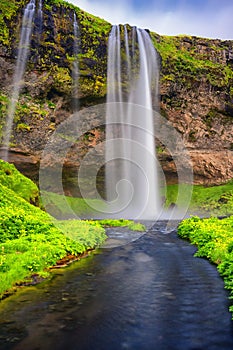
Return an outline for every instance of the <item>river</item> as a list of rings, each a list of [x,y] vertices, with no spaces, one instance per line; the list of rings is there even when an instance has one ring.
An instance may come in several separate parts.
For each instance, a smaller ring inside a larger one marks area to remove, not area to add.
[[[72,264],[66,268],[54,270],[52,279],[35,286],[23,288],[16,294],[2,301],[0,305],[0,350],[31,350],[118,350],[122,349],[145,350],[229,350],[233,348],[233,332],[231,315],[228,311],[228,295],[214,265],[203,259],[193,257],[196,248],[177,237],[176,232],[165,233],[165,222],[157,222],[147,233],[134,241],[114,247],[110,244],[94,252],[90,256]]]

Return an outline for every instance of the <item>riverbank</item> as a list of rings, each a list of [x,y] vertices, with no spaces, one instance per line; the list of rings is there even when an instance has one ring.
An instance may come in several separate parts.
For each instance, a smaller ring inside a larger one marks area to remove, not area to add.
[[[227,292],[223,287],[223,282],[214,266],[204,259],[192,258],[196,248],[178,237],[175,231],[166,234],[166,222],[158,222],[136,241],[115,248],[97,250],[86,259],[82,259],[66,268],[54,269],[53,279],[31,287],[25,288],[15,295],[0,303],[0,346],[1,350],[31,350],[36,347],[42,350],[54,349],[59,350],[69,349],[92,350],[98,349],[107,350],[131,349],[156,350],[172,349],[179,350],[205,349],[212,350],[228,350],[233,348],[233,337],[231,316],[227,309],[228,301]],[[119,228],[119,232],[125,231]]]
[[[233,297],[233,216],[222,219],[215,218],[201,219],[197,217],[192,217],[181,222],[178,228],[178,233],[179,237],[188,240],[193,244],[197,246],[197,251],[195,254],[196,257],[202,257],[206,258],[216,265],[218,270],[224,281],[225,287],[230,292],[229,298],[232,304]],[[232,320],[233,318],[233,306],[231,304],[230,309],[232,313]]]
[[[136,230],[143,229],[143,225],[134,225],[131,221],[125,220],[104,220],[100,221],[68,220],[59,221],[54,218],[42,210],[40,206],[39,192],[37,186],[30,180],[18,172],[13,165],[0,161],[0,242],[1,246],[0,253],[0,298],[12,293],[15,286],[20,285],[34,283],[50,276],[50,267],[56,266],[58,262],[64,259],[73,260],[77,259],[87,252],[101,245],[107,239],[104,226],[127,226]]]

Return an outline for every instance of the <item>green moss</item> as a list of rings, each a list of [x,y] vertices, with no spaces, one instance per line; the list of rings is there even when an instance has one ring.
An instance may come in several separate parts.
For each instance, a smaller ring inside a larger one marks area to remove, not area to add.
[[[16,132],[29,132],[31,131],[34,124],[37,124],[37,121],[42,120],[47,117],[49,116],[49,101],[44,101],[37,98],[31,99],[31,97],[29,96],[23,95],[19,97],[21,98],[17,104],[15,113],[14,118],[15,128]],[[6,114],[5,112],[4,119],[6,118]]]
[[[188,48],[184,47],[184,37],[175,36],[160,36],[159,39],[157,34],[151,33],[152,40],[156,49],[157,49],[162,58],[162,63],[163,71],[162,80],[175,81],[182,83],[185,83],[187,87],[191,88],[192,86],[190,79],[198,81],[202,81],[204,77],[213,86],[219,88],[232,85],[233,71],[231,67],[220,63],[211,61],[207,56],[203,56],[203,53],[198,53],[196,49],[197,41],[195,45],[193,45]],[[206,45],[209,45],[209,40],[205,39]],[[215,47],[215,50],[220,50],[220,47]]]
[[[212,215],[216,216],[225,215],[233,215],[233,183],[231,180],[229,183],[221,185],[216,186],[206,187],[199,185],[191,185],[186,184],[174,185],[169,185],[163,190],[163,194],[166,198],[166,207],[168,207],[173,203],[177,204],[178,207],[184,207],[187,203],[186,199],[185,194],[190,192],[190,186],[192,187],[192,196],[191,201],[189,205],[189,212],[193,214],[198,213],[205,215]],[[179,188],[182,189],[183,197],[179,198],[179,203],[176,203],[177,199],[178,192]]]
[[[0,297],[17,282],[18,283],[33,274],[48,275],[43,269],[55,265],[57,261],[71,254],[77,256],[87,250],[95,247],[102,243],[106,238],[104,230],[100,225],[86,222],[73,221],[58,222],[39,208],[32,205],[25,200],[31,201],[32,196],[39,191],[36,186],[17,171],[14,166],[0,160],[0,240],[1,244],[0,257]]]
[[[55,5],[57,7],[61,7],[71,9],[77,10],[77,6],[76,6],[72,4],[67,1],[59,0],[44,0],[44,4],[45,8],[51,11],[52,10],[52,6]]]
[[[36,203],[38,204],[39,195],[39,191],[36,185],[29,179],[24,176],[17,170],[13,164],[10,164],[1,160],[0,161],[0,183],[13,191],[18,195],[27,201],[31,203]]]
[[[21,1],[13,0],[12,1],[6,0],[1,0],[0,7],[0,42],[4,45],[9,46],[11,40],[9,23],[13,21],[13,20],[16,16],[19,10],[19,6],[23,6],[25,3],[25,1]]]
[[[29,132],[31,129],[32,128],[28,125],[24,123],[19,123],[17,126],[17,130],[24,131],[25,131]]]
[[[112,219],[105,219],[103,220],[99,220],[98,222],[99,224],[104,226],[105,227],[125,227],[129,229],[129,230],[143,232],[147,229],[146,228],[143,224],[139,223],[137,223],[131,220],[119,219],[120,220]]]
[[[60,221],[56,223],[56,226],[69,238],[83,245],[84,247],[83,251],[90,249],[91,249],[96,246],[99,246],[106,238],[105,231],[101,224],[100,225],[98,222],[88,221],[70,220],[66,220],[64,221]],[[98,236],[97,234],[98,231]]]
[[[93,199],[89,199],[88,202],[85,199],[81,198],[68,197],[54,193],[50,192],[44,192],[43,190],[42,194],[43,204],[53,215],[58,218],[70,218],[71,210],[79,217],[92,217],[96,214],[100,214],[97,212],[92,208],[97,208],[101,209],[103,203],[99,200]]]
[[[4,94],[0,94],[0,139],[2,136],[2,132],[5,124],[7,111],[8,107],[9,100],[7,96]]]
[[[52,63],[58,66],[61,72],[55,72],[55,81],[56,89],[61,93],[66,94],[70,93],[71,83],[71,66],[74,59],[72,42],[74,38],[71,19],[75,11],[79,24],[80,34],[80,38],[79,42],[80,46],[79,56],[81,83],[81,90],[85,97],[93,95],[100,98],[106,96],[107,41],[111,28],[111,24],[104,20],[83,11],[79,8],[68,2],[60,0],[44,0],[44,32],[39,46],[35,45],[31,50],[32,56],[41,70],[48,70]],[[223,88],[227,86],[230,94],[233,78],[233,72],[231,66],[224,65],[210,60],[207,54],[197,50],[198,38],[193,38],[185,35],[173,37],[171,36],[159,36],[155,33],[151,33],[152,41],[162,57],[163,74],[162,72],[162,81],[181,84],[190,89],[193,87],[193,82],[198,81],[203,81],[203,77],[215,88]],[[28,1],[15,1],[3,0],[0,5],[0,27],[2,30],[1,40],[9,45],[9,40],[18,37],[18,31],[13,24],[16,20],[20,22],[21,11]],[[217,47],[210,41],[201,38],[201,42],[211,50],[216,51],[216,54],[225,48],[224,45]],[[35,64],[32,59],[33,63],[29,64],[30,69],[35,69]],[[54,28],[54,34],[51,30],[51,20]],[[36,43],[36,35],[32,38]],[[184,46],[184,42],[188,43],[188,47]],[[175,106],[180,109],[180,104]],[[14,39],[14,45],[18,41]],[[124,52],[121,57],[124,59]],[[64,69],[68,69],[67,73]]]
[[[88,250],[96,247],[102,244],[107,237],[103,226],[122,226],[127,227],[131,230],[143,231],[146,228],[142,225],[128,220],[113,220],[91,221],[70,220],[58,221],[37,207],[33,206],[22,198],[25,194],[23,187],[23,183],[32,186],[31,181],[27,179],[16,170],[14,166],[2,161],[1,166],[0,178],[1,182],[0,187],[0,241],[1,245],[0,254],[0,299],[7,290],[11,290],[14,285],[26,280],[30,283],[30,276],[36,274],[45,277],[49,276],[49,268],[55,265],[61,258],[65,261],[67,256],[76,257]],[[21,179],[19,187],[19,179]],[[3,182],[6,186],[2,185]]]
[[[67,68],[60,67],[56,66],[54,66],[52,72],[52,74],[54,81],[53,87],[59,92],[70,94],[71,94],[72,82],[72,80],[69,69]]]
[[[165,150],[165,147],[163,146],[157,146],[156,149],[156,153],[159,154],[163,154]]]
[[[230,97],[233,98],[233,87],[230,87]]]

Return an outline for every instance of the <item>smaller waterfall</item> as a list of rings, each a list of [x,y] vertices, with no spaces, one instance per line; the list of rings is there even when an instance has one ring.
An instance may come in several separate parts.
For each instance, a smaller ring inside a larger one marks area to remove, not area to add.
[[[20,34],[20,40],[18,48],[18,53],[16,65],[13,80],[13,89],[8,109],[5,127],[3,137],[2,143],[6,148],[6,153],[4,157],[7,161],[8,157],[8,151],[12,129],[13,121],[16,108],[19,96],[20,90],[23,84],[23,77],[25,72],[30,46],[31,37],[33,25],[33,21],[35,12],[36,5],[35,4],[35,0],[31,0],[25,8],[22,21],[22,26]]]
[[[155,150],[153,108],[158,105],[158,89],[159,73],[157,61],[157,55],[149,35],[144,29],[133,28],[130,36],[128,35],[127,26],[122,27],[114,25],[109,37],[108,58],[108,84],[106,122],[106,147],[105,151],[106,159],[105,171],[106,179],[106,197],[109,204],[109,213],[113,213],[117,217],[149,219],[155,219],[160,213],[161,209],[157,170],[157,162]],[[121,30],[125,31],[122,36]],[[124,43],[121,42],[124,37]]]
[[[128,75],[128,80],[130,83],[131,79],[131,62],[130,57],[129,42],[127,26],[125,24],[124,29],[124,35],[125,43],[126,59],[126,64],[127,70],[126,74]]]
[[[37,15],[37,24],[39,35],[41,35],[43,30],[43,5],[42,0],[39,0],[38,4]]]
[[[76,14],[74,13],[73,25],[74,37],[73,51],[74,57],[72,74],[73,82],[73,112],[75,113],[78,111],[79,107],[78,91],[79,89],[79,66],[78,62],[79,44],[79,29]]]

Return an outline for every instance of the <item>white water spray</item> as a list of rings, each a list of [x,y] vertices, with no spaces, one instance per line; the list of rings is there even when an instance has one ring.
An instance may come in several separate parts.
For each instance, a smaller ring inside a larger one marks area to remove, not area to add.
[[[6,146],[6,151],[4,157],[6,161],[8,158],[8,152],[13,122],[15,111],[19,96],[20,90],[23,85],[23,77],[25,72],[30,46],[31,37],[33,25],[33,20],[35,12],[35,0],[31,0],[26,7],[24,11],[22,22],[22,26],[20,36],[20,40],[18,48],[18,54],[17,59],[13,81],[13,89],[10,101],[8,108],[6,123],[4,131],[2,143],[5,148]]]
[[[120,26],[113,26],[109,39],[108,66],[108,86],[106,124],[106,196],[110,206],[110,211],[118,217],[149,219],[155,219],[160,213],[161,209],[157,170],[157,161],[155,151],[153,106],[158,106],[158,89],[159,73],[157,61],[157,55],[148,33],[144,30],[136,28],[132,30],[130,41],[126,26],[124,26],[124,45],[121,44]]]

